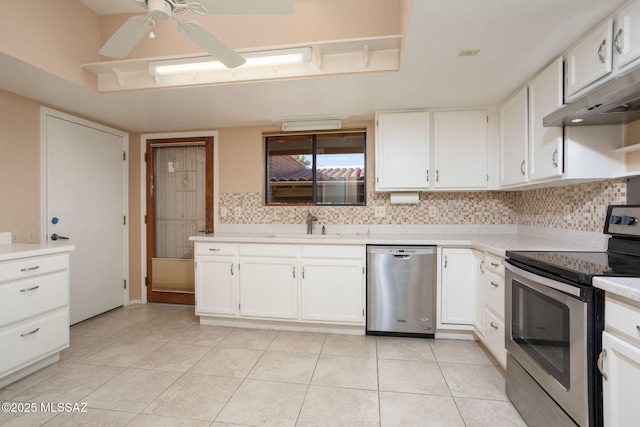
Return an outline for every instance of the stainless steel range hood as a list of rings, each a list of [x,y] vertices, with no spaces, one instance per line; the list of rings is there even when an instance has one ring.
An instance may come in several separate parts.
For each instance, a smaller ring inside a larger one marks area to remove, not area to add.
[[[575,126],[628,123],[640,119],[640,67],[626,74],[618,77],[593,90],[575,101],[544,117],[543,122],[544,127],[561,126]]]

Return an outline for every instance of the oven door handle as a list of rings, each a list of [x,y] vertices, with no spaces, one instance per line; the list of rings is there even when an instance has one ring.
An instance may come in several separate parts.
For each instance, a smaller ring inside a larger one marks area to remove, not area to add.
[[[507,269],[516,274],[524,278],[562,292],[575,296],[579,298],[581,295],[581,289],[578,287],[544,277],[527,271],[517,267],[505,261],[504,264]]]

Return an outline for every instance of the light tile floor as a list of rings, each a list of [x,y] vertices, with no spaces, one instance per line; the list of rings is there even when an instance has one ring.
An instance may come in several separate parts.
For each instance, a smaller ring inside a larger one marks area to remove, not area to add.
[[[120,308],[71,328],[71,347],[62,352],[61,361],[0,390],[0,402],[37,402],[37,413],[0,413],[0,425],[15,426],[228,426],[232,425],[249,426],[526,426],[504,394],[504,372],[479,343],[470,341],[358,336],[232,328],[200,325],[192,307],[147,304]],[[39,403],[87,403],[86,412],[41,412]]]

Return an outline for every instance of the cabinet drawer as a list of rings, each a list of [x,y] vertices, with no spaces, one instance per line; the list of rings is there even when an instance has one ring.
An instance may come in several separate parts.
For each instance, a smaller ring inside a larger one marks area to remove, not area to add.
[[[364,260],[365,254],[364,246],[329,245],[302,245],[302,256],[306,258],[318,258],[341,259],[355,259]]]
[[[26,258],[8,261],[0,263],[0,282],[24,278],[61,270],[68,270],[69,260],[68,254],[64,254],[53,255],[47,256]]]
[[[486,344],[489,349],[502,365],[506,366],[505,332],[504,323],[488,310],[485,310],[485,320],[484,335]]]
[[[503,319],[504,318],[505,304],[505,293],[504,278],[487,271],[484,278],[485,282],[484,287],[484,297],[486,306],[492,310]]]
[[[49,315],[40,317],[34,320],[0,329],[0,346],[3,350],[0,360],[0,375],[9,371],[15,371],[57,351],[64,349],[69,346],[69,319],[68,310],[60,310]]]
[[[232,243],[223,243],[205,242],[196,242],[195,246],[197,255],[237,255],[237,245]]]
[[[619,300],[606,297],[605,305],[605,330],[610,332],[615,331],[627,337],[636,344],[640,345],[640,308]]]
[[[277,257],[297,257],[299,252],[299,246],[287,244],[242,244],[239,248],[240,255]]]
[[[504,267],[503,263],[504,259],[500,257],[487,253],[486,252],[484,262],[485,260],[484,266],[485,270],[492,272],[504,278]]]
[[[68,305],[68,270],[45,275],[41,275],[0,285],[0,327],[12,323]]]

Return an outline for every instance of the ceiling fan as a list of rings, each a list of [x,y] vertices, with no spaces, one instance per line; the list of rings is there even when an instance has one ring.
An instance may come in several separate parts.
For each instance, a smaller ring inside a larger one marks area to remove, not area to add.
[[[167,21],[172,19],[178,22],[178,28],[179,32],[190,39],[207,52],[229,68],[234,68],[244,64],[246,60],[195,20],[179,20],[177,16],[189,11],[202,15],[291,15],[294,11],[294,0],[131,0],[148,10],[147,16],[135,16],[126,21],[112,36],[100,50],[100,55],[124,59],[154,26],[156,20]]]

